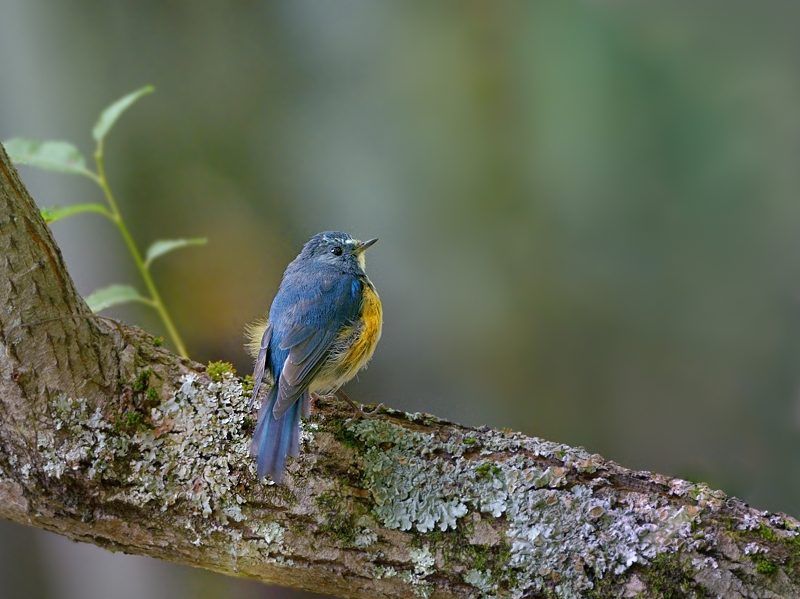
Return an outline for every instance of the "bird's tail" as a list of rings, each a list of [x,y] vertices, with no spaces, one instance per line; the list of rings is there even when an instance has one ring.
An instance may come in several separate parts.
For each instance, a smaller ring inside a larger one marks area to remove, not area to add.
[[[276,419],[272,413],[277,396],[278,385],[276,383],[269,391],[263,402],[258,414],[258,423],[251,443],[250,455],[257,458],[257,471],[259,480],[269,474],[276,484],[280,484],[283,478],[288,454],[296,458],[299,454],[299,420],[304,397],[299,398],[280,418]]]

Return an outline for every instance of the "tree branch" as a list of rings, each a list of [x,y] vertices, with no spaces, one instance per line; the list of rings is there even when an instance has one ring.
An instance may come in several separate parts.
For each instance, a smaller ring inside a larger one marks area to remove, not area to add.
[[[258,481],[247,449],[254,422],[243,383],[231,375],[216,373],[214,381],[203,366],[172,355],[141,330],[94,317],[76,292],[55,242],[4,151],[0,153],[0,516],[105,547],[285,585],[354,598],[456,597],[777,597],[800,596],[800,524],[788,516],[757,511],[705,486],[646,472],[634,472],[575,448],[488,428],[470,429],[426,415],[381,410],[381,418],[347,425],[348,408],[334,399],[320,400],[302,430],[302,453],[290,466],[285,485],[277,487]]]

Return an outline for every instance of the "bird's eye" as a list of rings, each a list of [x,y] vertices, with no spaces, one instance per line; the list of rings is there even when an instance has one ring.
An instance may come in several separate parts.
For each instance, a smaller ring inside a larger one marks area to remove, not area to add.
[[[341,256],[343,252],[342,248],[338,246],[336,246],[331,249],[331,253],[335,255],[336,256]]]

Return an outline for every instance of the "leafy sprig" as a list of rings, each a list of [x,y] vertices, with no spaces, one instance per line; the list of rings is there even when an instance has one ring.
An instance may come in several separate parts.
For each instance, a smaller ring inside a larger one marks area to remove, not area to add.
[[[157,240],[150,245],[143,258],[123,218],[106,176],[104,161],[104,142],[107,135],[121,115],[141,97],[153,92],[154,88],[148,85],[127,95],[113,103],[102,112],[92,131],[96,144],[94,155],[96,171],[89,169],[83,156],[72,143],[61,141],[45,141],[23,138],[13,138],[2,143],[13,162],[64,173],[85,176],[95,182],[103,191],[107,205],[96,203],[77,204],[72,206],[43,208],[41,213],[46,222],[53,223],[78,214],[91,212],[103,215],[117,226],[141,275],[148,294],[143,296],[134,286],[114,284],[94,291],[84,299],[94,313],[116,305],[133,302],[139,302],[152,307],[157,311],[177,352],[184,357],[188,357],[184,344],[169,314],[150,273],[150,268],[154,260],[179,248],[206,244],[207,238]]]

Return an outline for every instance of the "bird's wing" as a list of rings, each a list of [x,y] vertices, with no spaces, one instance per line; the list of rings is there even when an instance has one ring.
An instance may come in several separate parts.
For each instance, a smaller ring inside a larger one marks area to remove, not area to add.
[[[272,325],[268,324],[262,336],[255,364],[253,378],[254,383],[253,387],[253,391],[251,399],[251,408],[255,403],[257,396],[265,371],[273,329]]]
[[[280,418],[305,391],[328,357],[342,328],[356,319],[360,308],[361,282],[356,278],[337,273],[317,288],[309,289],[309,293],[299,301],[295,301],[291,308],[291,319],[295,324],[280,338],[279,349],[289,352],[279,376],[277,397],[273,410],[274,418]]]

